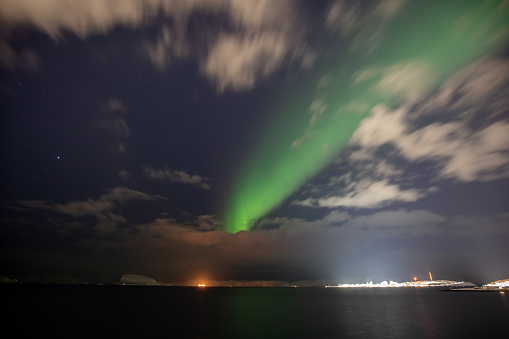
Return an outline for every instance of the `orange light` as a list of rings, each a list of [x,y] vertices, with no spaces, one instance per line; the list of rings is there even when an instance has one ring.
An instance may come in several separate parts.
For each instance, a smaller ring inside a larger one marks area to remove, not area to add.
[[[198,284],[198,287],[206,287],[206,285],[204,284]]]
[[[414,281],[418,280],[416,279],[418,278],[414,277]]]

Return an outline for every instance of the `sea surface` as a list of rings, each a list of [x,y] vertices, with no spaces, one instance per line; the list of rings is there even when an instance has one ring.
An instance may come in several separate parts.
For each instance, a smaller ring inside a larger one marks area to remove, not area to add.
[[[93,338],[471,338],[506,333],[509,321],[509,293],[487,292],[450,292],[432,288],[356,289],[319,288],[222,288],[114,286],[1,284],[0,289],[2,332],[6,334],[13,331],[9,337]]]

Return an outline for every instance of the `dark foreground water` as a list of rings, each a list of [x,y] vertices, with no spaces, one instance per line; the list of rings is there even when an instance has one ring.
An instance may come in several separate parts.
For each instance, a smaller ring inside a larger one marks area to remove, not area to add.
[[[405,288],[387,289],[287,288],[216,288],[59,285],[39,285],[5,284],[0,287],[2,331],[5,335],[14,329],[10,337],[32,337],[93,338],[313,338],[482,338],[492,334],[505,333],[509,319],[509,293],[473,292],[449,292],[431,289]]]

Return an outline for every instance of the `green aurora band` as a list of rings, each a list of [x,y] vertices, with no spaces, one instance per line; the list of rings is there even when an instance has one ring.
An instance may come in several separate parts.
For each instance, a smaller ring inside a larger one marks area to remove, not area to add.
[[[314,71],[300,76],[275,107],[271,109],[272,117],[258,139],[235,181],[224,215],[224,230],[231,233],[252,229],[259,220],[277,207],[303,184],[330,163],[346,145],[362,119],[369,115],[372,108],[381,104],[388,107],[415,102],[439,87],[447,77],[462,67],[504,46],[509,41],[509,5],[503,1],[471,1],[427,0],[418,5],[408,2],[391,18],[374,10],[366,14],[358,28],[338,39],[338,44],[327,57],[316,61]]]

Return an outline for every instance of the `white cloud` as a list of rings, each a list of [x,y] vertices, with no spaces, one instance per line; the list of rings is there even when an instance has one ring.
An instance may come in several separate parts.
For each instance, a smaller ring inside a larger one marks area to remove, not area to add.
[[[469,65],[458,72],[445,81],[438,92],[421,105],[418,114],[424,114],[429,115],[436,114],[436,111],[447,107],[452,110],[457,110],[461,114],[467,112],[468,116],[472,116],[479,109],[489,109],[490,114],[497,115],[507,111],[509,104],[509,97],[504,94],[504,88],[507,88],[509,84],[509,63],[507,59],[491,58],[485,57]]]
[[[464,121],[457,121],[446,123],[434,123],[413,131],[409,122],[405,120],[407,112],[403,108],[394,112],[377,106],[371,116],[362,121],[351,140],[352,144],[374,149],[386,143],[394,145],[405,158],[411,161],[419,161],[430,160],[436,162],[440,176],[465,181],[471,181],[478,180],[482,181],[500,178],[509,177],[509,123],[498,121],[475,132]]]
[[[391,183],[387,180],[377,181],[373,181],[369,179],[355,181],[341,191],[341,194],[315,199],[308,199],[294,203],[307,206],[315,206],[333,208],[339,207],[354,208],[378,208],[394,202],[414,202],[427,195],[427,190],[411,189],[403,189],[399,186]]]
[[[409,102],[414,102],[422,98],[430,89],[435,79],[434,79],[432,70],[430,66],[418,61],[411,61],[396,64],[383,71],[381,80],[377,85],[377,89],[384,93],[395,94],[404,98]]]
[[[288,51],[289,47],[285,39],[272,33],[267,32],[250,37],[226,34],[220,36],[211,51],[202,68],[204,73],[216,83],[219,91],[221,92],[228,88],[239,90],[251,89],[259,78],[264,78],[268,76],[278,69]]]
[[[250,28],[273,27],[283,25],[288,29],[293,24],[285,20],[281,20],[282,16],[287,15],[292,15],[296,4],[292,1],[286,0],[281,0],[276,2],[272,0],[260,0],[256,1],[236,0],[231,0],[229,3],[229,11],[233,19],[240,24]]]
[[[380,146],[390,143],[407,160],[412,162],[429,161],[435,163],[439,178],[451,178],[462,181],[486,181],[509,177],[509,122],[500,118],[507,114],[509,100],[503,95],[509,86],[509,64],[506,60],[485,58],[464,68],[448,79],[438,91],[419,104],[417,110],[413,111],[407,106],[392,110],[380,105],[373,108],[371,115],[363,120],[351,138],[350,144],[361,147],[351,155],[352,159],[369,159]],[[436,117],[437,121],[423,126],[418,126],[416,120],[422,117]],[[448,120],[442,118],[446,113],[453,118]]]
[[[281,0],[276,3],[268,0],[251,1],[237,0],[90,0],[86,1],[76,0],[47,0],[43,1],[27,0],[4,0],[1,4],[0,18],[5,25],[9,26],[32,25],[53,37],[58,37],[63,30],[71,31],[79,36],[84,37],[96,33],[104,33],[118,25],[136,27],[161,13],[179,20],[185,20],[194,10],[213,11],[227,11],[238,24],[250,27],[258,27],[266,25],[280,24],[284,15],[291,11],[294,6],[291,1]]]
[[[284,61],[300,63],[300,67],[308,67],[314,62],[315,56],[306,48],[304,43],[295,35],[295,30],[305,30],[305,27],[299,27],[295,19],[298,6],[294,2],[285,0],[276,2],[268,0],[253,1],[231,0],[227,6],[230,17],[237,27],[236,31],[219,32],[216,40],[211,44],[207,56],[200,60],[201,70],[207,77],[216,84],[219,92],[229,89],[240,91],[252,89],[257,81],[268,77],[281,67]]]
[[[404,118],[407,112],[404,108],[394,111],[390,111],[385,107],[377,104],[371,111],[371,115],[368,117],[362,120],[358,127],[352,136],[350,142],[355,145],[359,145],[363,147],[377,147],[389,142],[393,142],[406,132],[407,126],[404,120]]]
[[[409,186],[416,181],[409,169],[405,171],[396,164],[402,160],[415,163],[427,162],[436,170],[428,172],[431,176],[423,180],[450,178],[465,182],[494,180],[509,177],[509,121],[499,119],[503,114],[507,114],[507,101],[502,94],[509,84],[508,62],[496,59],[486,59],[466,67],[446,81],[439,91],[422,100],[427,90],[427,85],[408,90],[412,77],[425,78],[424,68],[413,67],[414,62],[396,66],[384,71],[374,68],[355,74],[353,80],[358,82],[374,79],[373,84],[384,84],[396,93],[402,91],[407,98],[406,104],[392,110],[380,104],[372,108],[370,116],[362,120],[350,141],[352,148],[335,162],[341,175],[329,176],[327,186],[312,186],[296,204],[312,207],[379,208],[395,202],[414,202],[437,191],[437,187],[420,188]],[[474,112],[472,116],[454,113],[453,119],[444,119],[443,116],[451,116],[449,112],[459,108]],[[419,119],[428,120],[436,116],[436,122],[419,125]],[[397,82],[399,86],[388,86],[393,82]],[[295,144],[302,141],[304,137],[296,140]],[[402,70],[414,70],[416,74]],[[410,100],[418,106],[409,105]]]
[[[282,5],[288,2],[278,2],[276,6],[265,1],[255,2],[244,1],[240,2],[236,1],[232,3],[231,11],[233,20],[238,22],[241,28],[233,32],[220,32],[215,40],[210,46],[208,53],[204,58],[200,58],[200,69],[211,81],[215,83],[219,92],[229,89],[237,91],[249,90],[254,87],[257,81],[268,77],[281,67],[283,62],[300,63],[301,67],[306,68],[314,63],[315,57],[295,35],[292,31],[299,28],[295,27],[294,16],[295,6]],[[285,15],[285,19],[281,20],[281,15]]]
[[[391,96],[397,96],[403,99],[408,103],[413,103],[424,97],[430,90],[432,84],[437,80],[430,65],[418,60],[411,60],[399,62],[388,67],[374,66],[357,71],[352,78],[353,83],[356,84],[368,81],[375,81],[374,85],[372,90]]]
[[[6,25],[11,26],[32,25],[56,39],[64,30],[73,32],[83,38],[93,33],[104,33],[116,25],[137,26],[147,15],[155,15],[161,1],[120,0],[91,0],[87,1],[73,0],[47,0],[43,1],[23,0],[3,0],[0,6],[0,20]]]
[[[297,7],[292,1],[282,0],[275,2],[266,0],[254,1],[232,0],[93,0],[86,1],[76,0],[51,0],[43,1],[21,0],[5,0],[0,3],[0,19],[6,28],[0,37],[0,48],[8,52],[0,60],[5,65],[15,65],[16,54],[5,41],[9,40],[11,29],[27,26],[32,26],[48,34],[56,40],[65,32],[71,32],[84,39],[92,34],[105,33],[117,26],[138,27],[161,14],[172,19],[172,26],[162,26],[161,34],[154,43],[147,43],[145,47],[146,53],[157,68],[164,69],[176,58],[194,57],[201,66],[200,70],[216,84],[220,92],[226,89],[239,90],[250,90],[260,78],[267,77],[278,69],[285,57],[292,61],[300,62],[301,66],[306,67],[313,63],[314,56],[292,32],[296,29],[295,14]],[[234,30],[227,32],[220,30],[216,35],[205,31],[201,39],[191,39],[188,35],[189,17],[197,11],[205,12],[220,16],[224,20],[225,13],[231,21]]]
[[[471,181],[478,180],[485,181],[509,177],[509,123],[501,122],[497,122],[471,135],[465,139],[463,144],[458,143],[456,151],[449,159],[441,172],[445,177],[454,177],[464,181]],[[446,154],[447,157],[452,154]]]

